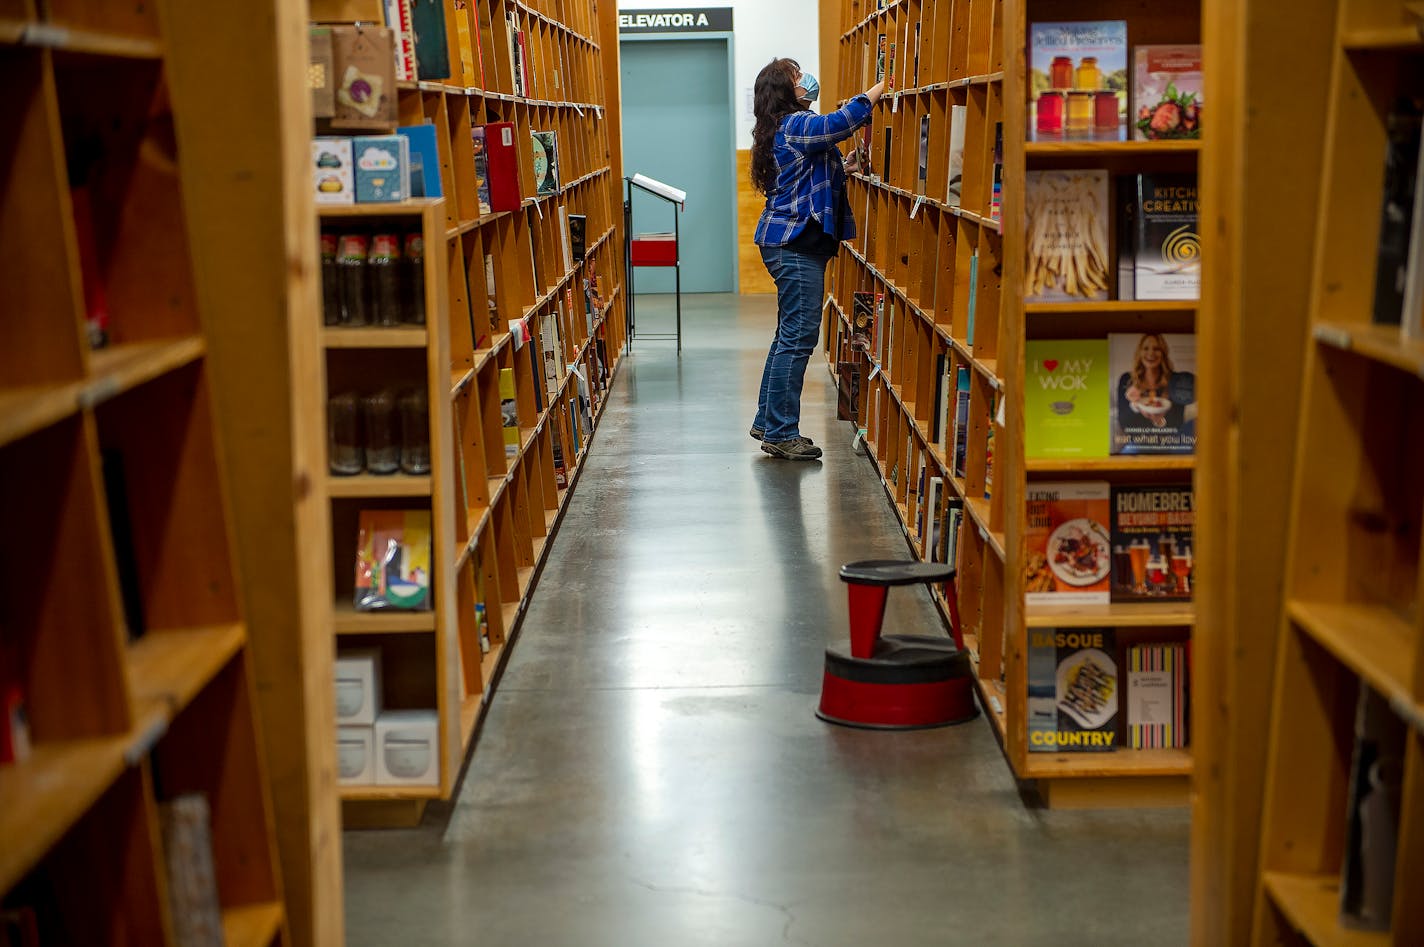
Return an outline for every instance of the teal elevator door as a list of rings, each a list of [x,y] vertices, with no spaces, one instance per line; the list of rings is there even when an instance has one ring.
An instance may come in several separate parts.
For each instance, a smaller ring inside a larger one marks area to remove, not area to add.
[[[736,200],[733,188],[735,161],[730,73],[730,43],[725,39],[625,41],[620,46],[622,88],[624,173],[631,177],[636,171],[689,192],[681,221],[682,292],[735,292],[735,240]],[[632,232],[656,232],[672,230],[672,205],[634,189]],[[641,267],[635,275],[638,293],[672,293],[673,271]]]

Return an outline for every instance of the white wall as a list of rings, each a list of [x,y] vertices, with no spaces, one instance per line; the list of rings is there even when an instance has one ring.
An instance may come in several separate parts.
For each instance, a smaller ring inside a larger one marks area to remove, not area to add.
[[[748,107],[747,98],[759,71],[774,58],[792,57],[805,69],[820,77],[819,50],[819,0],[724,0],[720,2],[688,5],[694,9],[700,6],[733,8],[734,40],[734,96],[737,113],[736,147],[741,150],[750,149],[753,122]],[[624,11],[683,7],[668,0],[618,0],[618,9]],[[823,110],[823,103],[817,103],[817,110]]]

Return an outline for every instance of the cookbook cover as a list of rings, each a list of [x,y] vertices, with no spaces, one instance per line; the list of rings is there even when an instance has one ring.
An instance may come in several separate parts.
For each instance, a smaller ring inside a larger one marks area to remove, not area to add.
[[[1197,181],[1195,174],[1141,174],[1136,177],[1132,238],[1134,259],[1133,298],[1140,300],[1194,300],[1199,298],[1201,271]]]
[[[1141,140],[1199,139],[1201,135],[1202,60],[1201,45],[1148,45],[1134,48],[1133,105],[1135,111],[1134,138]]]
[[[1133,749],[1178,748],[1187,746],[1187,704],[1185,647],[1180,644],[1133,645],[1127,651],[1126,715],[1127,745]]]
[[[1113,629],[1057,629],[1029,628],[1027,703],[1029,752],[1110,752],[1118,747],[1119,678]]]
[[[1028,171],[1025,182],[1026,234],[1024,302],[1107,300],[1110,282],[1108,247],[1108,173],[1104,170]]]
[[[1194,505],[1192,486],[1190,481],[1176,484],[1156,485],[1114,485],[1112,489],[1111,539],[1113,553],[1111,601],[1187,601],[1192,598]]]
[[[1109,343],[1103,339],[1075,340],[1048,340],[1032,339],[1025,342],[1024,447],[1026,457],[1100,457],[1109,455],[1109,415],[1108,406],[1110,382]]]
[[[1111,454],[1194,454],[1196,440],[1195,423],[1197,412],[1195,397],[1195,338],[1193,334],[1113,333],[1108,340],[1111,393]]]
[[[1112,562],[1110,539],[1110,485],[1103,481],[1067,481],[1063,482],[1029,482],[1026,494],[1026,549],[1024,566],[1027,605],[1106,604],[1110,601],[1110,577]]]
[[[1126,20],[1051,22],[1030,23],[1029,30],[1030,82],[1030,134],[1038,140],[1121,140],[1124,136],[1128,82],[1127,63],[1128,37]]]

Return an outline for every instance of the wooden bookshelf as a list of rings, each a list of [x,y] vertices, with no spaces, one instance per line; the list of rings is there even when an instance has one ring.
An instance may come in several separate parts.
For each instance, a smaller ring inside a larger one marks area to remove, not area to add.
[[[1226,71],[1211,100],[1228,103],[1202,153],[1206,274],[1202,309],[1203,343],[1220,357],[1206,380],[1215,427],[1201,444],[1199,516],[1235,521],[1232,533],[1198,549],[1204,569],[1199,621],[1214,630],[1198,651],[1198,764],[1202,772],[1193,830],[1193,938],[1198,943],[1414,944],[1424,940],[1424,907],[1414,895],[1424,874],[1424,654],[1420,579],[1424,457],[1418,447],[1424,394],[1421,347],[1372,320],[1386,149],[1386,119],[1398,96],[1424,92],[1418,65],[1419,36],[1414,5],[1394,1],[1239,5],[1210,0],[1205,6],[1208,42]],[[1353,930],[1340,921],[1357,694],[1367,685],[1384,697],[1407,731],[1391,927],[1382,931]],[[1303,126],[1247,113],[1247,95],[1269,97],[1287,88],[1325,106]],[[1253,324],[1242,317],[1268,298],[1271,314]],[[1266,24],[1292,19],[1285,35]],[[1282,497],[1281,483],[1289,474],[1294,487]],[[1294,79],[1278,71],[1289,61]]]
[[[398,83],[400,125],[435,124],[443,199],[318,208],[324,232],[381,220],[418,222],[425,239],[425,326],[382,329],[311,326],[321,397],[358,386],[424,384],[430,405],[432,469],[430,476],[326,476],[321,485],[331,511],[335,603],[329,619],[337,648],[380,647],[389,706],[434,708],[439,718],[440,782],[434,787],[341,786],[343,809],[348,826],[415,825],[430,800],[451,798],[555,531],[578,477],[593,429],[576,415],[580,388],[574,367],[588,380],[595,424],[624,345],[620,165],[616,150],[617,78],[616,11],[582,4],[478,0],[445,12],[452,75]],[[433,510],[432,611],[359,613],[350,606],[358,514],[373,507]],[[517,141],[528,142],[532,130],[558,131],[560,186],[557,193],[537,195],[529,147],[520,151],[521,208],[482,215],[475,186],[471,128],[497,121],[513,122]],[[516,95],[506,24],[511,14],[524,34],[533,64],[529,95]],[[560,212],[586,215],[586,257],[566,267],[560,230]],[[501,415],[501,373],[514,375],[519,442],[506,452]],[[566,370],[549,393],[543,371],[543,334],[556,324]],[[586,319],[584,281],[597,274],[606,306]],[[352,18],[312,0],[312,16],[328,23]],[[466,18],[473,49],[460,55],[460,18]],[[484,604],[483,648],[475,604]],[[522,342],[510,328],[518,321],[530,338]],[[555,450],[562,456],[562,482],[555,477]]]
[[[223,433],[215,403],[222,397],[213,363],[227,350],[218,315],[207,306],[197,243],[204,186],[185,163],[204,121],[174,89],[183,81],[185,21],[167,4],[127,7],[59,0],[45,4],[9,3],[0,27],[0,67],[9,90],[4,107],[6,181],[0,207],[0,515],[25,541],[0,580],[8,610],[0,634],[0,685],[19,688],[28,709],[32,753],[0,768],[0,895],[7,909],[34,910],[43,942],[165,944],[173,929],[160,813],[163,802],[195,792],[207,798],[222,924],[232,944],[265,945],[290,942],[253,681],[254,629],[240,582]],[[108,346],[90,348],[84,278],[88,247],[103,264],[89,275],[108,301]],[[91,213],[78,212],[71,185],[85,185]]]
[[[856,359],[848,345],[853,293],[874,291],[885,300],[879,332],[891,334],[863,364],[858,422],[915,554],[925,556],[919,481],[922,470],[942,479],[966,509],[957,552],[957,607],[972,653],[982,699],[1016,777],[1036,782],[1041,796],[1054,806],[1185,804],[1192,768],[1191,751],[1118,751],[1077,760],[1073,754],[1029,753],[1025,731],[1027,628],[1104,627],[1147,641],[1186,640],[1197,623],[1193,606],[1136,604],[1026,609],[1020,567],[1024,554],[1024,494],[1031,479],[1087,478],[1138,483],[1191,477],[1198,464],[1192,456],[1118,456],[1072,461],[1024,457],[1022,408],[1024,341],[1035,338],[1098,337],[1147,325],[1175,332],[1193,332],[1198,304],[1195,300],[1023,303],[1024,180],[1028,169],[1105,167],[1114,173],[1195,169],[1201,142],[1052,142],[1027,140],[1027,25],[1039,20],[1127,19],[1130,44],[1199,42],[1200,10],[1196,3],[1152,10],[1121,0],[1082,5],[1052,0],[902,0],[881,10],[867,0],[843,0],[839,88],[843,98],[866,86],[881,33],[898,43],[896,88],[877,107],[871,129],[871,167],[851,176],[848,189],[859,237],[831,270],[824,342],[833,376],[838,362]],[[961,465],[945,430],[934,436],[938,368],[943,358],[953,370],[969,369],[969,431]],[[956,104],[967,109],[962,195],[958,207],[947,200],[949,109]],[[991,207],[995,125],[1003,128],[1003,213]],[[926,184],[919,185],[917,146],[923,117],[930,117]],[[887,128],[892,142],[889,167],[884,164]],[[917,35],[919,75],[913,74]]]

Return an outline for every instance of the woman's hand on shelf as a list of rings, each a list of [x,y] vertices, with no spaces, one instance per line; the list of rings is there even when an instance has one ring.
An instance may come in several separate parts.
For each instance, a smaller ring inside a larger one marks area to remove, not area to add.
[[[883,79],[865,91],[865,94],[872,104],[877,103],[883,95],[887,83]]]

